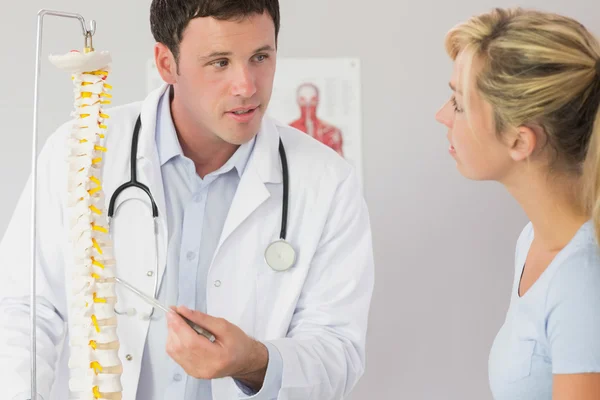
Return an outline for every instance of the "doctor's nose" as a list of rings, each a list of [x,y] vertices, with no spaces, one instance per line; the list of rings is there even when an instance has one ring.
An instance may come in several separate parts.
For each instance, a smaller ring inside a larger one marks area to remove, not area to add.
[[[234,96],[240,96],[245,98],[249,98],[253,96],[257,91],[255,82],[255,78],[251,72],[248,67],[245,66],[240,68],[235,72],[235,76],[233,80],[231,89]]]

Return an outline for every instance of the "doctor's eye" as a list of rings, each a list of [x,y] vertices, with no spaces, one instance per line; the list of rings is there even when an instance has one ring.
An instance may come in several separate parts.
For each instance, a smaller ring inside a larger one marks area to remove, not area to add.
[[[211,65],[215,67],[217,69],[222,69],[229,65],[229,61],[225,59],[221,59],[223,60],[218,60],[211,62]]]
[[[254,58],[258,63],[262,63],[263,62],[269,58],[269,55],[267,54],[259,54],[254,57]]]

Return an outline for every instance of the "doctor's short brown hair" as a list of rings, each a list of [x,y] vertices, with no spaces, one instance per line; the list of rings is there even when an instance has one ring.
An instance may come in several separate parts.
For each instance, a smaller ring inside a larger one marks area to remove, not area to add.
[[[173,54],[177,63],[179,59],[179,47],[186,27],[192,19],[202,17],[212,17],[219,20],[238,20],[256,14],[268,13],[274,22],[276,40],[279,32],[280,22],[279,0],[152,0],[150,14],[151,31],[156,41],[167,46]]]

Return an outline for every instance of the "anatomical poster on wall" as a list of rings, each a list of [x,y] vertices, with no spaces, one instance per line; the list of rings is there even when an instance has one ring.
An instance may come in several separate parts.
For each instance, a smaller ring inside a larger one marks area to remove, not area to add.
[[[271,100],[267,113],[279,121],[298,129],[333,149],[355,167],[361,183],[363,182],[362,171],[362,127],[360,65],[359,60],[354,58],[285,58],[278,58]],[[157,70],[153,58],[147,62],[147,93],[164,84]]]
[[[335,150],[355,167],[362,183],[362,130],[360,68],[359,60],[352,58],[282,58],[277,59],[277,67],[268,114],[283,123],[288,124],[302,131]]]

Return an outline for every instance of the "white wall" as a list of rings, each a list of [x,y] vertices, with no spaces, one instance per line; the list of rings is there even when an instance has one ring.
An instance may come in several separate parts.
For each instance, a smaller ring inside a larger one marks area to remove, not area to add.
[[[447,152],[445,129],[434,121],[435,110],[447,99],[451,65],[443,50],[444,33],[459,21],[495,6],[510,6],[515,4],[504,0],[461,0],[452,2],[369,0],[281,0],[282,20],[280,47],[281,56],[315,57],[360,56],[363,76],[364,172],[366,194],[372,217],[377,276],[369,330],[367,372],[350,399],[436,399],[479,400],[491,398],[487,382],[487,352],[508,306],[515,239],[526,221],[524,214],[499,185],[466,181],[457,172]],[[0,99],[0,183],[4,189],[0,205],[0,231],[4,231],[29,171],[36,13],[42,7],[82,13],[86,18],[98,20],[95,48],[109,50],[114,56],[114,69],[111,80],[116,105],[140,99],[145,93],[145,64],[153,45],[148,22],[149,0],[103,0],[98,10],[89,1],[50,0],[4,1],[0,27],[4,53],[0,67],[4,95]],[[44,60],[41,91],[41,140],[68,117],[71,105],[70,81]],[[79,22],[48,18],[46,25],[44,56],[82,47]],[[528,0],[520,4],[573,15],[588,27],[596,23],[600,5],[588,0]]]

